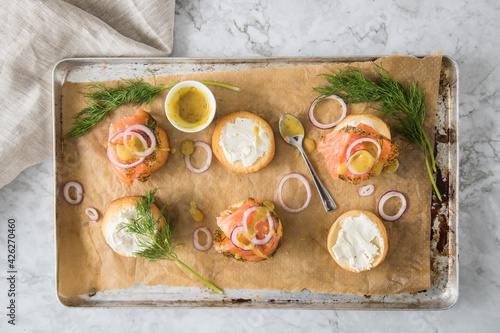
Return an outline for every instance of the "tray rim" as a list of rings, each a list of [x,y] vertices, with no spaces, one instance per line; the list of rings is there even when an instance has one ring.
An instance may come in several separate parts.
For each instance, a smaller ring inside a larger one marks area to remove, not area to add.
[[[65,65],[88,65],[109,64],[142,63],[165,65],[171,63],[183,63],[206,64],[211,63],[222,64],[231,63],[235,64],[260,63],[266,62],[271,63],[294,63],[298,62],[309,63],[323,63],[327,61],[335,63],[341,63],[373,61],[385,55],[380,56],[351,56],[329,57],[252,57],[230,58],[200,58],[178,57],[74,57],[64,58],[55,63],[52,70],[52,107],[53,127],[54,191],[56,198],[54,202],[54,220],[56,236],[54,249],[56,261],[55,270],[56,275],[55,282],[55,290],[57,299],[62,305],[70,307],[129,307],[148,306],[179,307],[203,307],[207,308],[226,307],[264,308],[325,309],[339,310],[343,309],[378,310],[443,310],[451,308],[457,303],[459,296],[459,273],[458,235],[459,179],[459,81],[460,76],[458,62],[449,55],[442,55],[443,62],[449,62],[448,66],[455,72],[456,80],[452,85],[454,94],[450,100],[454,107],[452,117],[448,122],[454,125],[456,132],[456,145],[453,150],[455,165],[449,167],[455,172],[456,179],[454,200],[448,202],[448,210],[453,212],[453,221],[447,220],[449,225],[453,222],[454,230],[448,237],[448,245],[450,249],[449,261],[453,260],[453,264],[448,266],[448,285],[450,281],[456,288],[451,296],[446,299],[444,304],[432,307],[393,307],[387,306],[388,303],[367,303],[375,306],[362,307],[362,302],[349,306],[334,306],[342,303],[300,304],[300,301],[283,303],[279,301],[269,303],[236,300],[232,302],[213,300],[210,305],[202,304],[198,301],[168,301],[164,304],[148,304],[138,305],[138,303],[128,304],[120,304],[120,300],[115,304],[108,303],[104,304],[93,304],[89,301],[77,304],[68,298],[61,297],[58,293],[58,272],[57,213],[57,198],[59,191],[57,181],[57,156],[56,152],[58,123],[57,108],[59,95],[57,89],[61,88],[66,79],[65,75],[59,87],[57,76]],[[428,55],[412,55],[417,58],[422,58]],[[444,289],[443,294],[448,293]]]

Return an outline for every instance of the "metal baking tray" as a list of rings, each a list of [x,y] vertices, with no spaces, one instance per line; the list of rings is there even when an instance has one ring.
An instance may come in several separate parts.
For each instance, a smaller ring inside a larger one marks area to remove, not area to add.
[[[458,131],[459,112],[458,89],[459,76],[457,63],[450,57],[444,55],[442,64],[436,120],[435,150],[438,169],[437,176],[437,183],[444,199],[440,202],[433,198],[431,210],[431,287],[425,291],[382,296],[362,296],[339,294],[315,293],[305,290],[297,292],[258,290],[225,289],[225,293],[220,295],[198,288],[135,285],[130,288],[100,292],[67,298],[57,295],[58,299],[63,305],[77,307],[195,307],[264,308],[349,309],[446,309],[452,307],[458,299],[458,228],[459,154]],[[235,70],[282,66],[373,61],[380,57],[344,57],[342,58],[271,58],[225,59],[153,58],[74,58],[62,60],[55,65],[53,74],[54,167],[56,176],[61,163],[61,123],[62,87],[65,82],[86,82],[125,79],[139,77],[172,75],[205,71]],[[56,291],[59,276],[56,268]],[[59,221],[55,220],[57,234]],[[54,185],[57,194],[57,180]]]

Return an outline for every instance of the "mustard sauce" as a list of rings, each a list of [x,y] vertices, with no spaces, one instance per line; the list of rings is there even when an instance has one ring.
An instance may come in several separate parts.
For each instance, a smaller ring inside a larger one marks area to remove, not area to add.
[[[349,158],[351,169],[358,173],[364,173],[368,171],[373,167],[375,162],[373,156],[366,150],[359,150]]]
[[[190,86],[188,87],[183,87],[176,91],[168,103],[168,112],[171,119],[179,123],[184,123],[185,126],[192,127],[200,126],[209,120],[210,113],[208,112],[209,104],[205,94],[200,89]]]
[[[275,206],[274,202],[269,200],[267,200],[263,202],[263,205],[267,207],[271,210],[274,210]]]
[[[398,159],[394,159],[396,160],[391,164],[383,168],[383,171],[390,174],[394,173],[398,170],[399,166],[399,162]]]
[[[338,167],[337,168],[337,172],[340,176],[341,175],[345,174],[348,170],[347,164],[345,163],[340,163]]]
[[[281,134],[286,137],[286,136],[291,137],[299,135],[304,135],[304,129],[302,125],[297,119],[292,116],[288,114],[286,114],[283,119],[283,121],[281,124]]]
[[[204,217],[203,213],[197,208],[197,206],[196,202],[192,201],[190,203],[190,214],[193,218],[195,221],[199,222],[203,221]]]
[[[316,148],[316,142],[313,140],[307,137],[305,137],[303,141],[303,146],[306,153],[309,153],[315,150]]]
[[[185,156],[188,156],[194,153],[195,148],[194,146],[194,142],[190,140],[184,140],[181,144],[180,151],[181,149],[181,153]]]
[[[137,136],[133,135],[131,135],[131,139],[130,140],[126,140],[125,137],[123,142],[125,147],[132,152],[136,152],[143,153],[146,149],[147,148],[143,143]]]

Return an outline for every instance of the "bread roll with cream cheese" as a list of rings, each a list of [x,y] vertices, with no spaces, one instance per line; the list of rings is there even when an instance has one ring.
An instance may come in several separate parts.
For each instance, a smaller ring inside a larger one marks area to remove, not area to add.
[[[135,257],[134,253],[142,250],[137,244],[137,237],[142,237],[145,241],[145,237],[132,233],[126,231],[125,224],[131,222],[131,220],[137,217],[137,209],[136,211],[137,202],[144,198],[141,196],[127,196],[113,201],[108,206],[104,214],[101,230],[108,245],[118,254],[125,257]],[[150,209],[156,219],[160,216],[160,211],[156,205],[152,204]],[[165,223],[164,217],[160,221],[161,225]]]
[[[262,118],[252,113],[245,111],[238,111],[226,115],[220,119],[216,126],[212,136],[212,149],[216,157],[224,166],[233,171],[243,174],[247,174],[255,172],[261,169],[271,162],[274,156],[275,150],[275,144],[273,131],[269,124]]]
[[[385,259],[388,249],[388,240],[386,230],[381,220],[374,214],[368,211],[358,210],[352,210],[341,215],[332,226],[329,231],[327,244],[329,252],[337,264],[345,270],[355,273],[365,272],[374,268],[381,264]]]

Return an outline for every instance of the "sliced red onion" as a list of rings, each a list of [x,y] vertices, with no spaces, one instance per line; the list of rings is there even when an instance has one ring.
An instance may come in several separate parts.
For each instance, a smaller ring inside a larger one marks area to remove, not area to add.
[[[251,238],[250,237],[250,242],[254,245],[264,245],[268,243],[271,239],[276,228],[274,219],[271,215],[269,211],[268,212],[267,220],[269,224],[269,230],[265,237],[262,239],[257,239],[257,237]],[[245,234],[248,238],[249,233],[248,228],[248,218],[252,212],[256,211],[257,210],[263,206],[252,206],[245,211],[242,218],[243,228]]]
[[[198,142],[194,142],[194,147],[200,147],[204,148],[207,152],[207,158],[205,163],[204,166],[199,169],[194,168],[191,164],[190,159],[191,155],[187,156],[186,155],[184,159],[187,169],[194,173],[202,173],[206,171],[210,167],[212,159],[212,151],[210,146],[206,143],[201,141],[196,141]]]
[[[241,233],[245,234],[243,227],[244,226],[238,226],[232,230],[230,239],[233,244],[233,245],[242,250],[249,250],[251,249],[247,246],[246,245],[242,246],[238,245],[242,243],[240,243],[237,238],[238,233],[243,232]]]
[[[349,159],[351,155],[352,149],[357,145],[363,142],[370,142],[375,144],[378,150],[377,155],[375,158],[377,161],[380,156],[381,152],[381,147],[379,142],[373,138],[365,137],[366,138],[361,138],[354,141],[350,144],[346,151],[346,158]]]
[[[366,171],[361,173],[357,172],[353,169],[352,170],[351,163],[351,159],[354,155],[354,154],[350,156],[347,162],[348,169],[351,174],[356,175],[363,175],[367,173],[371,170],[371,168]],[[373,156],[370,152],[366,150],[374,160],[374,166],[375,164],[375,158],[373,158]]]
[[[374,193],[374,185],[370,184],[370,185],[361,186],[358,190],[358,193],[361,197],[365,197],[369,196]]]
[[[81,184],[75,181],[70,181],[65,184],[65,185],[63,189],[63,195],[65,199],[69,204],[76,205],[80,203],[82,201],[83,197],[83,188]],[[76,199],[72,199],[69,194],[70,188],[74,188],[76,192]]]
[[[119,168],[125,169],[133,167],[143,162],[145,158],[144,156],[140,158],[136,161],[130,164],[123,164],[117,161],[113,156],[112,151],[111,153],[112,147],[108,147],[107,150],[107,156],[111,163],[115,166]],[[123,137],[125,132],[121,132],[112,137],[114,138],[112,138],[109,142],[114,143],[118,138]]]
[[[193,244],[196,249],[200,251],[207,251],[212,245],[212,235],[208,228],[204,227],[200,227],[196,229],[195,229],[193,233]],[[206,234],[207,238],[207,242],[204,246],[200,245],[198,235],[199,232],[202,232]]]
[[[150,155],[154,152],[154,148],[156,148],[156,138],[154,134],[151,129],[144,125],[140,124],[134,124],[132,125],[127,127],[123,133],[124,133],[124,139],[130,135],[132,133],[137,131],[141,131],[147,134],[150,139],[151,143],[148,147],[147,143],[144,145],[149,148],[145,150],[145,151],[141,153],[139,152],[131,152],[135,155],[139,156],[143,156],[145,157]]]
[[[327,130],[325,129],[330,129],[334,127],[347,116],[347,106],[345,102],[339,97],[335,95],[325,96],[326,95],[322,95],[318,97],[312,102],[312,103],[308,111],[308,113],[309,119],[314,126],[320,129]],[[328,124],[324,124],[320,123],[315,119],[314,114],[314,110],[319,101],[323,99],[333,99],[338,101],[341,105],[343,110],[342,113],[341,117],[336,121],[332,123]]]
[[[285,175],[280,182],[278,188],[278,194],[277,192],[279,202],[282,208],[286,211],[292,213],[298,213],[306,209],[310,203],[311,199],[311,189],[309,184],[307,180],[303,175],[296,173],[291,173],[286,175]],[[293,209],[286,206],[282,198],[282,189],[285,182],[291,178],[296,178],[302,181],[306,188],[307,193],[307,197],[306,201],[303,206],[297,209]]]
[[[99,217],[99,215],[96,209],[91,207],[85,210],[85,212],[91,221],[97,221]]]
[[[378,213],[382,219],[391,222],[398,220],[403,215],[406,210],[407,206],[407,201],[405,197],[401,192],[395,191],[389,191],[384,194],[379,200],[377,208],[378,209]],[[393,197],[398,197],[402,200],[402,205],[399,211],[395,215],[391,216],[387,215],[384,210],[384,206],[387,201],[388,200]]]

